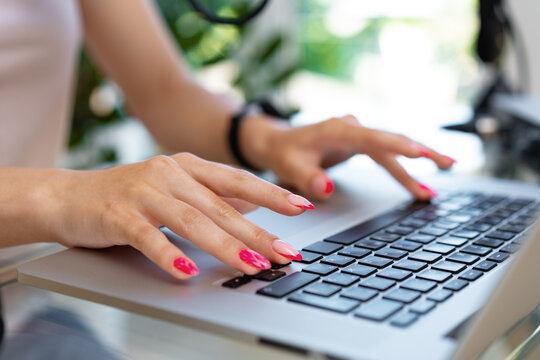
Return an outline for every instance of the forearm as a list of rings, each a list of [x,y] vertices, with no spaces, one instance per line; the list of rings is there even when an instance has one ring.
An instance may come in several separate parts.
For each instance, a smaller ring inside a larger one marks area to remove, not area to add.
[[[56,230],[52,225],[51,220],[58,211],[60,206],[59,202],[54,200],[58,197],[51,184],[62,185],[64,170],[40,169],[0,168],[0,202],[2,206],[0,210],[0,247],[4,247],[37,242],[56,242],[59,238]]]

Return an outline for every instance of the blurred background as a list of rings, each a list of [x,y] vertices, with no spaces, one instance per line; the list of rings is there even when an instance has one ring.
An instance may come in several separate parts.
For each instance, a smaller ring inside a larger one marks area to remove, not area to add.
[[[468,173],[489,172],[493,167],[484,152],[490,144],[473,135],[440,130],[443,125],[466,122],[472,116],[471,104],[490,78],[490,70],[480,64],[474,52],[479,25],[477,0],[296,0],[272,0],[262,14],[245,27],[211,24],[193,11],[186,0],[156,0],[168,27],[199,80],[209,89],[240,101],[248,101],[264,95],[269,97],[283,109],[290,112],[302,110],[292,121],[299,125],[350,113],[358,117],[364,125],[404,133],[458,159],[457,170]],[[81,56],[77,94],[69,147],[62,165],[72,168],[89,168],[136,161],[149,157],[160,151],[144,128],[123,109],[121,92],[94,67],[84,51]],[[518,0],[511,3],[511,12],[524,35],[525,42],[531,45],[536,24],[529,10],[535,0]],[[253,0],[204,0],[204,4],[215,13],[224,16],[242,15],[257,2]],[[506,51],[505,60],[509,78],[518,77],[519,64],[513,51]],[[403,161],[417,173],[433,171],[432,165],[421,161]],[[538,92],[540,83],[533,72],[529,92]],[[538,49],[529,45],[529,55]],[[364,158],[356,158],[352,161],[363,162]]]

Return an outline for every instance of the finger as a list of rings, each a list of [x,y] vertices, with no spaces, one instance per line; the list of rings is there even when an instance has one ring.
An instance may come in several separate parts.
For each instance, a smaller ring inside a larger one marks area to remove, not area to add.
[[[127,243],[137,249],[153,262],[166,272],[179,279],[187,279],[198,274],[199,271],[195,263],[177,247],[169,241],[165,235],[155,227],[141,218],[136,221],[130,220],[128,224],[123,227]]]
[[[457,161],[449,156],[443,155],[432,149],[424,146],[418,143],[418,148],[422,156],[433,160],[440,169],[446,170],[453,166]]]
[[[269,269],[271,266],[270,262],[265,257],[250,249],[242,242],[218,226],[202,212],[188,204],[178,200],[172,199],[165,195],[157,193],[152,198],[143,200],[144,204],[144,208],[148,210],[148,215],[161,225],[166,226],[175,233],[191,241],[201,249],[217,258],[226,264],[235,268],[244,273],[253,275],[264,269]]]
[[[372,159],[387,170],[391,175],[419,200],[427,201],[429,199],[437,196],[436,192],[424,184],[418,182],[411,176],[408,173],[398,162],[393,155],[376,155],[368,154]]]
[[[292,156],[282,163],[279,169],[275,169],[277,176],[284,182],[294,186],[309,197],[324,199],[331,195],[334,189],[334,184],[323,169],[319,165],[319,159],[314,155],[310,160],[308,156]]]
[[[242,214],[245,214],[253,211],[259,208],[259,206],[246,201],[241,199],[231,198],[225,197],[221,197],[223,201],[224,201],[230,205]]]
[[[284,253],[284,248],[287,244],[281,241],[276,243],[279,240],[277,236],[270,234],[244,217],[239,212],[209,189],[192,179],[182,181],[182,193],[172,192],[175,197],[199,210],[219,227],[251,248],[265,256],[271,261],[277,263],[286,263],[293,259],[299,259],[299,252],[290,246]]]
[[[220,196],[241,199],[257,205],[266,207],[272,210],[285,215],[299,215],[305,210],[314,208],[313,204],[306,199],[294,194],[289,191],[260,178],[244,170],[233,168],[225,165],[207,161],[189,154],[178,154],[173,156],[188,173],[198,182]]]

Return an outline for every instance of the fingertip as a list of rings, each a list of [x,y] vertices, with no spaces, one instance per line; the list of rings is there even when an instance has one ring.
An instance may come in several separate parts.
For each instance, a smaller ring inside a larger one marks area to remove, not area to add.
[[[437,192],[428,186],[424,184],[420,183],[418,183],[418,187],[422,190],[423,194],[427,196],[427,200],[434,198],[438,196]]]
[[[184,257],[178,257],[174,260],[173,264],[174,268],[178,270],[181,274],[181,278],[184,279],[195,276],[199,274],[199,270],[195,263],[189,259],[188,259]]]
[[[311,191],[312,191],[314,195],[320,198],[326,198],[332,194],[335,188],[334,184],[330,178],[326,174],[322,173],[314,177],[312,181]]]

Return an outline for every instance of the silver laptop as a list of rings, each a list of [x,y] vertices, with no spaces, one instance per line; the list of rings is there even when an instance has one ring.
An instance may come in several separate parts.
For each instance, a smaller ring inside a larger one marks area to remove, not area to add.
[[[425,179],[442,194],[433,204],[412,203],[408,194],[382,171],[366,172],[350,163],[333,169],[331,174],[337,185],[336,192],[329,201],[317,204],[317,210],[295,217],[285,217],[260,208],[247,217],[303,251],[304,260],[250,277],[242,275],[165,229],[165,233],[196,261],[201,271],[200,275],[186,282],[176,281],[128,246],[101,250],[71,249],[24,264],[19,269],[19,280],[24,283],[179,324],[311,355],[353,359],[473,359],[510,327],[533,310],[540,302],[540,286],[536,277],[540,272],[540,232],[533,229],[540,198],[540,188],[534,185],[489,179],[467,178],[445,175]]]

